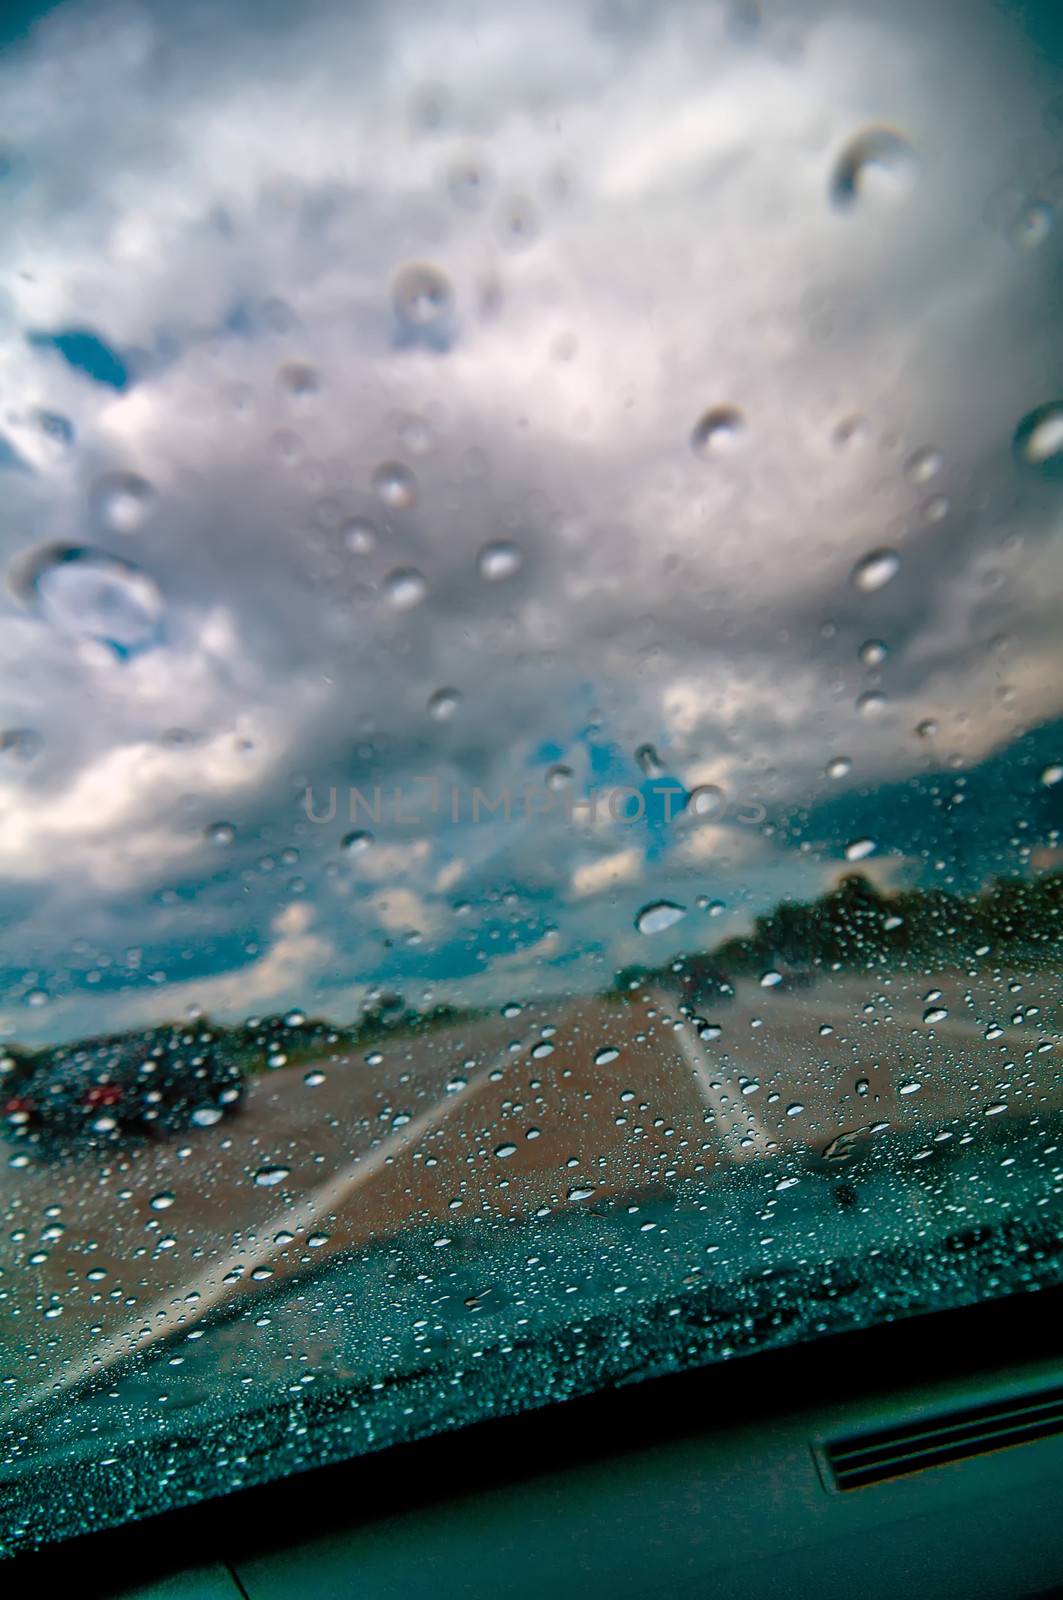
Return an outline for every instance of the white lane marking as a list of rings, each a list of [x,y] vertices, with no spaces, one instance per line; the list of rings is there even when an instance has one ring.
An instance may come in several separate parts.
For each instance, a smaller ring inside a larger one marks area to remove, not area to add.
[[[67,1366],[57,1377],[27,1392],[14,1409],[14,1415],[57,1397],[88,1377],[100,1377],[120,1362],[147,1349],[176,1330],[192,1328],[217,1306],[240,1291],[251,1271],[275,1261],[289,1246],[275,1243],[276,1233],[303,1233],[317,1220],[334,1212],[383,1167],[385,1163],[431,1130],[442,1126],[457,1108],[487,1081],[490,1071],[501,1061],[510,1061],[509,1051],[493,1056],[468,1083],[425,1111],[296,1204],[279,1212],[255,1228],[262,1236],[254,1247],[237,1249],[184,1284],[173,1289],[137,1317],[138,1325],[150,1329],[145,1335],[115,1334]],[[227,1274],[239,1271],[239,1279],[226,1284]],[[186,1303],[188,1295],[200,1296],[191,1304]],[[317,1259],[328,1260],[327,1250]]]
[[[681,1026],[670,1031],[690,1069],[705,1104],[715,1114],[713,1126],[721,1139],[729,1159],[739,1161],[764,1158],[779,1143],[757,1116],[737,1079],[707,1053],[692,1023],[685,1019],[679,1019]],[[674,1016],[677,1007],[660,991],[654,991],[653,998],[662,1016]]]

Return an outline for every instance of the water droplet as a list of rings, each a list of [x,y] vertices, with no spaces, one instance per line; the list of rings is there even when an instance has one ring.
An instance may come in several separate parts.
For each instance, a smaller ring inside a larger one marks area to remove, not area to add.
[[[594,1186],[584,1185],[570,1188],[567,1193],[566,1199],[570,1202],[578,1202],[591,1198],[596,1191]]]
[[[345,835],[341,841],[341,848],[350,855],[357,855],[367,851],[374,842],[372,833],[365,830],[356,830]]]
[[[16,565],[8,578],[13,593],[22,603],[34,608],[49,623],[70,636],[94,639],[110,646],[122,658],[157,640],[163,613],[163,599],[154,581],[134,564],[89,547],[54,544],[38,548]]]
[[[553,791],[560,791],[564,789],[571,783],[573,776],[572,768],[562,764],[555,764],[549,768],[546,774],[546,786]]]
[[[641,934],[650,935],[661,932],[673,926],[687,914],[685,908],[667,900],[662,900],[645,905],[638,913],[635,920],[635,927]]]
[[[917,735],[922,738],[930,738],[936,735],[938,730],[937,723],[931,719],[925,719],[918,724],[916,730]]]
[[[872,551],[860,560],[853,569],[851,579],[854,587],[865,593],[874,592],[882,588],[896,576],[900,569],[900,556],[894,549],[882,548]]]
[[[156,494],[153,485],[143,477],[129,472],[116,472],[104,475],[96,482],[92,497],[101,521],[112,532],[128,536],[139,532],[148,520],[155,506]]]
[[[876,850],[876,842],[868,838],[861,838],[848,843],[845,847],[845,858],[849,861],[857,861],[867,858]]]
[[[225,821],[220,821],[209,825],[205,830],[205,836],[210,843],[218,847],[227,847],[234,842],[236,835],[236,829],[232,823]]]
[[[260,1187],[272,1187],[281,1183],[290,1173],[290,1169],[281,1165],[266,1165],[259,1168],[254,1175],[254,1183]]]
[[[945,1007],[937,1006],[933,1006],[924,1011],[923,1016],[924,1023],[931,1025],[945,1020],[948,1016],[948,1011]]]
[[[789,1117],[795,1117],[803,1113],[804,1109],[804,1104],[797,1102],[792,1102],[786,1106],[786,1115]]]
[[[427,703],[428,714],[436,721],[445,721],[450,720],[456,715],[461,703],[461,696],[458,690],[451,688],[441,688],[432,694]]]
[[[447,319],[452,309],[453,297],[451,285],[443,273],[430,264],[414,263],[404,267],[397,273],[392,286],[392,303],[400,323],[409,329],[422,329],[439,325]]]
[[[867,424],[863,417],[856,415],[852,415],[842,419],[835,427],[832,436],[832,441],[837,449],[846,449],[865,440],[867,435]]]
[[[504,1143],[495,1147],[494,1153],[497,1158],[502,1159],[507,1159],[516,1154],[517,1146],[512,1143]]]
[[[869,1080],[865,1078],[856,1079],[855,1090],[858,1096],[862,1097],[866,1097],[870,1090]]]
[[[711,408],[703,414],[695,426],[690,437],[690,445],[695,454],[705,457],[729,451],[739,444],[745,428],[745,420],[742,412],[732,405],[720,405]]]
[[[296,399],[306,399],[316,394],[320,387],[320,376],[314,367],[304,362],[293,361],[283,365],[278,369],[277,377],[278,385]]]
[[[868,717],[876,717],[885,711],[887,703],[886,696],[879,690],[870,690],[857,697],[856,708],[859,714]]]
[[[921,485],[929,481],[941,471],[943,464],[943,457],[936,448],[926,447],[914,453],[909,459],[906,466],[906,474],[913,483]]]
[[[504,202],[498,214],[497,229],[500,240],[507,247],[517,250],[525,249],[533,243],[538,233],[538,216],[535,208],[527,198],[522,196],[514,196]]]
[[[771,969],[762,974],[760,981],[760,986],[766,988],[772,988],[781,984],[783,980],[781,972]]]
[[[839,756],[830,761],[826,769],[827,774],[831,779],[838,780],[847,776],[852,770],[852,761],[849,757]]]
[[[464,208],[471,210],[478,208],[483,202],[490,187],[490,174],[482,164],[472,158],[461,161],[454,165],[450,172],[447,185],[449,193],[455,202]]]
[[[221,1121],[223,1114],[222,1108],[215,1106],[202,1106],[193,1110],[190,1121],[197,1127],[211,1127]]]
[[[364,555],[372,552],[377,542],[377,535],[375,526],[365,518],[353,518],[343,525],[342,534],[345,547],[353,554]]]
[[[830,196],[834,205],[840,209],[848,209],[873,187],[876,191],[884,185],[879,180],[885,179],[891,189],[903,191],[909,187],[914,173],[914,153],[910,142],[899,130],[881,125],[864,128],[848,142],[838,157],[831,177]]]
[[[304,1073],[303,1080],[304,1084],[309,1087],[319,1087],[327,1081],[327,1075],[322,1071],[318,1069],[313,1069]]]
[[[477,558],[477,569],[481,579],[490,582],[502,581],[515,575],[521,568],[523,556],[520,546],[511,541],[500,540],[491,542],[482,547]]]
[[[665,769],[653,744],[646,743],[641,745],[636,749],[635,756],[636,761],[644,775],[651,778],[658,778],[664,775]]]
[[[918,1081],[910,1080],[899,1085],[898,1092],[901,1096],[910,1096],[920,1091],[923,1085]]]
[[[1041,774],[1041,781],[1043,785],[1051,787],[1063,782],[1063,765],[1057,764],[1053,764],[1045,768]]]
[[[618,1059],[620,1053],[619,1049],[613,1046],[607,1046],[598,1050],[594,1057],[594,1063],[599,1066],[607,1065]]]
[[[74,443],[75,430],[69,419],[61,414],[45,410],[36,412],[36,421],[42,432],[56,450],[65,451]]]
[[[417,607],[428,595],[428,584],[423,574],[415,568],[399,568],[394,570],[384,579],[383,588],[387,600],[396,610],[403,611]]]
[[[164,1211],[169,1209],[175,1202],[176,1197],[174,1193],[169,1191],[162,1191],[153,1195],[149,1203],[152,1209],[158,1211]]]
[[[1034,200],[1023,207],[1008,230],[1010,241],[1019,249],[1030,250],[1038,248],[1051,234],[1055,219],[1053,206],[1046,200]]]
[[[379,498],[390,510],[407,509],[417,504],[418,488],[416,476],[410,468],[403,463],[395,460],[386,460],[377,466],[372,475],[372,487]]]
[[[1013,450],[1022,464],[1039,468],[1056,468],[1063,464],[1063,402],[1053,401],[1035,408],[1022,419],[1014,435]]]
[[[726,806],[726,797],[722,789],[715,785],[708,784],[699,786],[690,792],[687,802],[687,811],[702,820],[710,820],[721,816]]]
[[[877,666],[886,660],[888,653],[888,646],[880,640],[869,640],[862,645],[859,652],[859,656],[862,663],[869,666]]]
[[[35,758],[43,747],[43,738],[36,730],[25,728],[15,728],[0,732],[0,756],[22,763],[28,763]]]

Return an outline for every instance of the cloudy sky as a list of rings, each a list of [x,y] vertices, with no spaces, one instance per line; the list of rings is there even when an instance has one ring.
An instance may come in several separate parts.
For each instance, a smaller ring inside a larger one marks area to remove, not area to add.
[[[476,1004],[601,986],[620,964],[714,942],[787,894],[816,895],[844,868],[847,843],[874,841],[864,866],[882,882],[970,883],[1052,857],[1063,789],[1041,779],[1063,756],[1059,613],[1063,522],[1060,317],[1063,91],[1050,7],[961,2],[642,0],[111,4],[42,7],[0,54],[0,470],[0,1026],[7,1037],[58,1039],[205,1010],[231,1018],[294,1006],[346,1019],[375,984]],[[639,909],[663,899],[685,908],[683,921],[649,937],[635,930]],[[607,796],[623,788],[640,821],[611,818]],[[381,814],[349,816],[352,784]],[[511,805],[473,818],[474,791]]]

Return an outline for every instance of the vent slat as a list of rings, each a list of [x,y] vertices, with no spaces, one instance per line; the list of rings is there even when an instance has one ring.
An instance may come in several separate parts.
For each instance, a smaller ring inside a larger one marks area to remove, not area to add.
[[[990,1451],[1044,1439],[1063,1432],[1063,1388],[1056,1388],[1025,1397],[1007,1399],[872,1433],[852,1436],[829,1443],[823,1451],[837,1490],[851,1490],[977,1456]]]
[[[888,1434],[861,1437],[830,1448],[831,1459],[840,1465],[858,1462],[865,1457],[874,1457],[894,1442],[902,1449],[910,1445],[914,1447],[922,1440],[942,1441],[946,1437],[975,1432],[986,1423],[994,1427],[1012,1421],[1020,1425],[1044,1415],[1063,1415],[1063,1395],[1033,1404],[991,1410],[974,1418],[944,1421],[940,1419],[907,1429],[892,1431]]]

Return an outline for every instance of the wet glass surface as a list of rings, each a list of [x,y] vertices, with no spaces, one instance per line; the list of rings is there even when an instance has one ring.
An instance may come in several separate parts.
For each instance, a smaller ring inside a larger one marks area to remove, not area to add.
[[[1059,296],[1063,144],[1060,22],[1051,6],[651,2],[180,6],[71,2],[9,16],[0,65],[0,472],[0,1538],[5,1553],[430,1432],[630,1379],[1060,1281],[1063,718],[1059,624],[1063,471]]]

